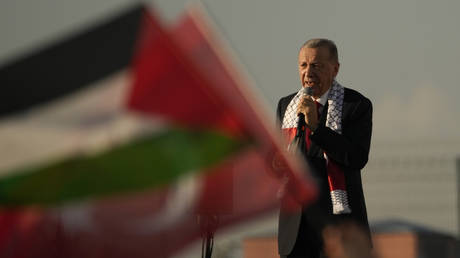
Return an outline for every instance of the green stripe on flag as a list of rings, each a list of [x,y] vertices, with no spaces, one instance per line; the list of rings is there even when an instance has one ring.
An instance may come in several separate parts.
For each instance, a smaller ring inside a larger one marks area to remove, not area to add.
[[[204,169],[222,160],[243,147],[248,143],[214,131],[195,131],[175,129],[151,136],[106,152],[96,156],[82,156],[69,159],[43,168],[23,170],[0,180],[0,205],[8,206],[38,204],[45,205],[59,204],[68,201],[86,199],[90,197],[98,197],[113,194],[154,188],[171,182],[181,175],[190,172]]]

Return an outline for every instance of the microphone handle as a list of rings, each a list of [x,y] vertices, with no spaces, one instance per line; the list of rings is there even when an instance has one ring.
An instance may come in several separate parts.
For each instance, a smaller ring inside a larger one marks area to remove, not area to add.
[[[297,127],[296,137],[300,137],[304,133],[306,125],[305,116],[303,113],[298,113],[298,118],[299,116]],[[302,95],[305,96],[311,96],[313,92],[312,88],[308,87],[303,87],[302,90]]]

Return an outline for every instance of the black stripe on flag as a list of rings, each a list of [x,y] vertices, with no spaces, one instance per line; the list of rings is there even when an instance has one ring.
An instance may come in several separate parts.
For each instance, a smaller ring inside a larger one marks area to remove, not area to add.
[[[86,86],[91,83],[127,66],[130,62],[137,36],[144,7],[137,5],[105,22],[92,27],[66,40],[57,43],[6,65],[0,68],[0,84],[1,90],[0,117],[10,115],[65,95]]]

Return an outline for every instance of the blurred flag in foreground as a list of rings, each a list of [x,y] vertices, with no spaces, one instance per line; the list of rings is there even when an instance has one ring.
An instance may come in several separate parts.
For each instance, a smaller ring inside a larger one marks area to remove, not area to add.
[[[315,197],[315,187],[308,178],[302,175],[304,168],[283,154],[274,130],[262,113],[257,99],[248,89],[244,78],[231,63],[223,48],[201,12],[188,11],[176,28],[166,31],[144,7],[137,7],[90,31],[1,70],[0,82],[43,89],[34,97],[25,97],[23,103],[18,96],[26,92],[12,92],[12,105],[0,108],[7,126],[0,127],[0,132],[16,136],[15,131],[23,129],[25,139],[35,132],[30,125],[38,125],[43,137],[35,134],[39,147],[32,141],[21,142],[43,154],[31,155],[33,162],[9,168],[0,181],[0,257],[169,257],[199,239],[205,231],[218,230],[278,208],[277,193],[283,181],[288,180],[287,197],[305,203]],[[274,153],[287,165],[283,169],[275,171],[272,165]],[[33,85],[31,80],[17,78],[26,75],[30,69],[41,84]],[[82,70],[69,71],[60,62],[83,65]],[[61,71],[76,79],[58,81]],[[58,131],[62,137],[47,136],[46,129]],[[42,67],[55,68],[45,74]],[[8,137],[11,146],[21,149]],[[62,145],[53,141],[67,142],[69,137],[73,140]],[[124,46],[114,40],[124,38]],[[81,54],[66,54],[68,50]]]

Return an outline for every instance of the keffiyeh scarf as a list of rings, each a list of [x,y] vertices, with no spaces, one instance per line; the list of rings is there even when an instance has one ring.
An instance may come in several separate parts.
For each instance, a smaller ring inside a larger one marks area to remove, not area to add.
[[[333,214],[344,214],[351,213],[351,209],[348,202],[344,173],[340,166],[328,157],[327,153],[323,153],[327,163],[327,172],[333,210]],[[325,126],[340,134],[342,133],[342,110],[344,94],[344,87],[334,80],[328,96],[328,106]],[[288,105],[282,123],[282,130],[289,143],[294,142],[297,131],[298,118],[297,111],[298,106],[305,93],[301,88]],[[309,149],[310,143],[309,134],[311,133],[307,129],[307,135],[305,138],[306,143],[304,146]]]

